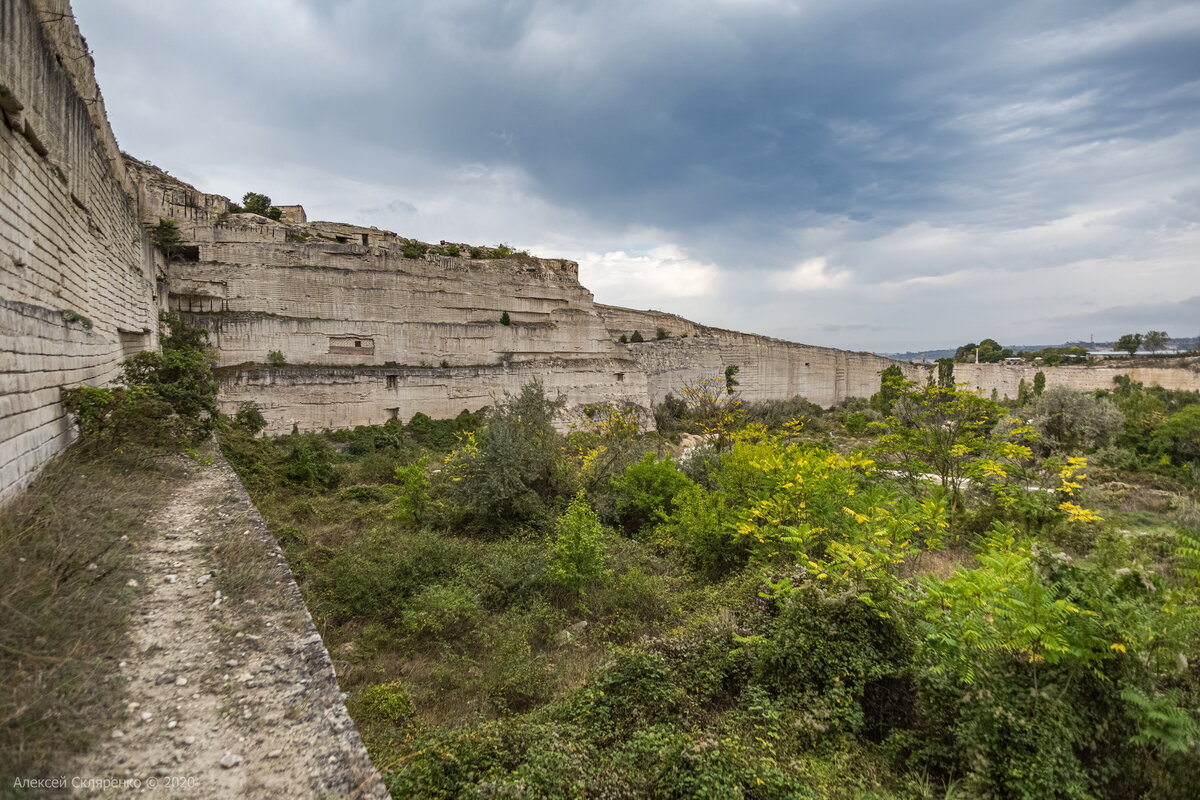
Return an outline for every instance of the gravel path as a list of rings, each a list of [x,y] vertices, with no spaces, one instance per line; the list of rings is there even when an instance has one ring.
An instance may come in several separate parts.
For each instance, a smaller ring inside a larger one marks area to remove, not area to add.
[[[77,781],[94,781],[75,791],[78,797],[184,796],[214,798],[384,798],[388,797],[344,708],[329,659],[281,553],[233,472],[218,453],[209,453],[215,463],[197,467],[151,523],[157,535],[138,554],[141,576],[132,619],[130,657],[119,666],[127,685],[127,713],[72,771]],[[221,595],[215,547],[261,559],[257,602]]]

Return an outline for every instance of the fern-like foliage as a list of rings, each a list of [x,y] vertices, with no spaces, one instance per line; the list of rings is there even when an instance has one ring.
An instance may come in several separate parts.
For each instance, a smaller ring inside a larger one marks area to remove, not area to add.
[[[1149,696],[1137,688],[1127,688],[1121,692],[1121,698],[1129,704],[1129,709],[1139,724],[1139,732],[1130,739],[1132,743],[1172,752],[1186,752],[1200,735],[1200,727],[1190,711],[1178,705],[1178,697],[1170,692]]]
[[[1193,585],[1200,584],[1200,534],[1184,531],[1178,531],[1179,546],[1174,550],[1177,560],[1176,569],[1181,576],[1191,581]]]

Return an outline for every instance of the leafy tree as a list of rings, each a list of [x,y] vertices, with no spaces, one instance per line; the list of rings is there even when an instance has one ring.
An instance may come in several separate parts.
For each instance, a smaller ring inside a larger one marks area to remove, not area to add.
[[[207,353],[207,330],[190,326],[175,316],[163,315],[160,320],[167,330],[161,341],[161,352],[143,351],[125,360],[122,369],[122,382],[131,387],[143,387],[168,404],[180,418],[187,428],[186,439],[195,444],[210,435],[218,417],[216,400],[217,384],[213,377]]]
[[[241,208],[245,213],[252,213],[277,221],[282,218],[282,210],[272,205],[270,197],[256,192],[248,192],[243,196]]]
[[[1153,434],[1152,445],[1155,450],[1168,456],[1175,464],[1200,464],[1200,404],[1188,406],[1166,418]]]
[[[715,437],[717,448],[722,449],[728,444],[728,435],[741,426],[742,416],[742,402],[738,393],[732,391],[727,382],[719,378],[707,378],[685,386],[681,390],[681,408],[672,404],[669,395],[662,405],[679,411],[687,429],[693,432]]]
[[[919,390],[907,392],[895,405],[893,414],[882,423],[885,433],[879,437],[876,449],[881,458],[892,463],[915,483],[927,475],[935,476],[942,487],[950,492],[956,506],[972,464],[981,460],[994,459],[1005,454],[1011,442],[992,435],[993,429],[1005,415],[1004,408],[972,393],[939,387],[925,387]],[[1022,438],[1030,433],[1028,428],[1016,426],[1010,434],[1010,438]]]
[[[1139,333],[1130,333],[1120,337],[1115,346],[1115,349],[1127,351],[1132,357],[1143,344],[1143,336]]]
[[[1051,452],[1059,454],[1075,454],[1100,447],[1112,441],[1124,428],[1125,417],[1111,400],[1065,387],[1054,387],[1037,398],[1033,411],[1032,425],[1039,434],[1039,443]]]
[[[1159,331],[1151,330],[1146,333],[1142,341],[1142,346],[1147,350],[1153,354],[1165,347],[1169,339],[1168,334],[1164,331]]]
[[[640,343],[645,341],[639,330],[635,330],[630,338],[630,342],[636,343]]]
[[[870,398],[871,408],[886,416],[891,413],[895,402],[899,400],[907,389],[915,385],[910,381],[906,380],[899,365],[893,364],[880,372],[880,391]]]
[[[285,356],[278,350],[271,350],[267,356],[267,363],[273,367],[281,367],[286,365],[287,363]]]
[[[1039,370],[1034,376],[1033,387],[1033,392],[1035,397],[1040,397],[1044,392],[1046,384],[1046,378],[1045,373]]]
[[[339,483],[339,476],[332,464],[333,451],[327,440],[319,435],[310,433],[291,437],[287,454],[282,462],[281,473],[293,486],[311,491],[333,488]]]
[[[976,359],[976,354],[978,351],[978,362],[983,363],[995,363],[1012,356],[1012,350],[1008,348],[1003,348],[996,340],[988,338],[982,340],[978,345],[970,343],[956,349],[954,360],[960,363],[973,363]]]
[[[404,258],[411,259],[420,259],[427,253],[429,249],[427,245],[421,242],[414,240],[404,242],[401,251]]]
[[[565,460],[553,422],[566,403],[566,398],[547,399],[541,381],[532,381],[516,395],[510,395],[488,414],[483,429],[477,434],[468,430],[461,436],[459,447],[448,455],[442,476],[449,479],[446,491],[451,506],[466,522],[486,531],[504,530],[525,523],[544,524],[549,508],[566,492]]]
[[[171,219],[160,219],[157,225],[150,229],[150,238],[152,243],[163,253],[166,258],[171,259],[179,255],[183,239],[182,233],[176,221]]]
[[[256,403],[250,401],[240,403],[232,420],[232,424],[237,428],[244,431],[250,435],[255,436],[267,427],[267,422]]]
[[[1018,407],[1024,407],[1030,401],[1030,391],[1028,385],[1023,377],[1019,381],[1016,402]]]

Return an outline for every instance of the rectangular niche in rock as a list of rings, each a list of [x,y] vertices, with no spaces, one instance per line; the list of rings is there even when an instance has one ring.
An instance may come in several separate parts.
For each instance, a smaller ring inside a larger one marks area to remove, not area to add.
[[[374,355],[374,339],[366,337],[343,336],[345,337],[330,337],[329,354]]]

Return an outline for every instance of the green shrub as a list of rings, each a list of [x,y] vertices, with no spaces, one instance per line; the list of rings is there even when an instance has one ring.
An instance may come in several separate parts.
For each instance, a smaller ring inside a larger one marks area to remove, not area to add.
[[[391,487],[369,484],[360,484],[345,487],[339,490],[336,495],[338,499],[359,503],[382,503],[391,500],[395,490]]]
[[[408,604],[408,598],[426,587],[450,578],[460,569],[474,563],[472,549],[455,540],[424,532],[402,535],[377,529],[359,537],[338,550],[315,578],[320,608],[338,618],[368,621],[400,620]]]
[[[400,725],[413,718],[414,708],[403,681],[394,681],[389,683],[371,685],[361,690],[351,693],[347,704],[356,722],[360,725]]]
[[[725,492],[714,492],[702,486],[694,484],[684,488],[675,496],[673,509],[656,531],[657,540],[664,546],[679,553],[685,562],[699,572],[710,577],[722,575],[744,563],[749,554],[748,543],[731,536],[728,529],[733,520]]]
[[[520,625],[500,629],[493,634],[491,643],[492,657],[487,665],[484,677],[485,689],[495,705],[502,711],[525,711],[550,699],[552,683],[548,664],[545,654],[534,650],[529,638],[529,632]]]
[[[332,449],[324,438],[317,434],[306,434],[290,437],[288,452],[282,463],[281,474],[293,486],[311,491],[335,488],[340,478],[332,464]]]
[[[538,541],[525,541],[518,539],[503,539],[491,544],[487,552],[487,557],[482,560],[469,577],[479,589],[481,596],[489,608],[502,609],[523,603],[530,597],[537,597],[554,587],[548,576],[549,560],[545,544]]]
[[[404,466],[398,466],[394,468],[395,496],[392,509],[392,517],[411,526],[417,526],[425,522],[430,506],[429,480],[427,472],[428,466],[428,458],[423,458],[411,464]]]
[[[585,586],[606,576],[602,526],[598,517],[588,504],[581,491],[571,502],[566,510],[558,519],[555,526],[555,536],[550,546],[551,574],[554,581],[578,594],[582,594]]]
[[[63,390],[63,401],[68,412],[74,414],[83,434],[115,444],[133,444],[155,446],[192,446],[207,438],[217,422],[216,384],[204,350],[208,335],[201,329],[189,327],[177,318],[165,316],[161,320],[167,328],[160,352],[144,351],[122,362],[122,379],[126,386],[103,388],[84,385]]]
[[[639,330],[635,330],[630,337],[629,341],[633,343],[640,343],[645,341]]]
[[[63,309],[59,312],[66,324],[78,324],[82,329],[90,331],[93,327],[93,323],[91,319],[71,309]]]
[[[614,658],[575,698],[574,714],[579,721],[602,736],[626,736],[628,732],[645,726],[675,721],[690,705],[686,690],[674,677],[666,660],[661,654],[630,648],[617,651]]]
[[[408,259],[418,259],[423,257],[428,250],[428,246],[415,240],[406,241],[402,248],[402,256]]]
[[[665,519],[673,506],[674,497],[691,483],[688,478],[678,471],[673,461],[666,459],[659,460],[653,453],[646,453],[641,460],[630,466],[619,476],[611,481],[615,496],[614,500],[616,521],[628,535],[641,538],[649,533],[652,526]]]
[[[85,437],[126,446],[141,445],[154,447],[170,444],[179,438],[179,422],[172,407],[156,393],[144,387],[127,387],[105,388],[84,385],[62,390],[62,399],[65,409],[72,414]]]
[[[507,326],[511,325],[511,319],[508,311],[504,311],[500,318],[500,324]]]
[[[250,401],[240,402],[232,420],[234,426],[252,436],[256,436],[267,427],[267,422],[256,403]]]
[[[143,351],[123,362],[122,381],[128,386],[144,387],[170,405],[181,421],[181,430],[187,443],[195,443],[203,440],[211,433],[218,417],[216,401],[217,387],[206,352],[208,337],[204,329],[189,326],[177,317],[163,315],[160,319],[167,331],[161,342],[161,352]]]
[[[156,226],[150,229],[149,236],[153,245],[160,250],[167,259],[172,259],[179,254],[183,240],[183,236],[177,222],[171,219],[160,219]]]
[[[415,414],[405,428],[406,433],[418,444],[439,452],[445,452],[454,448],[460,434],[478,430],[483,422],[482,414],[468,411],[464,409],[458,416],[452,419],[435,420],[420,412]]]
[[[479,531],[502,532],[524,524],[547,525],[557,504],[565,491],[568,477],[560,438],[552,422],[565,404],[564,396],[553,400],[546,398],[541,383],[536,381],[525,386],[517,396],[510,395],[486,417],[486,423],[478,436],[466,434],[463,442],[447,459],[440,477],[448,511],[456,516],[458,523]]]
[[[756,680],[780,693],[803,696],[811,717],[812,730],[824,734],[858,731],[867,723],[861,703],[869,683],[896,676],[906,669],[911,653],[906,650],[906,637],[893,618],[882,615],[879,609],[850,594],[813,579],[783,598],[768,637],[756,652]],[[903,716],[894,709],[886,709],[882,716]],[[908,706],[904,698],[894,698],[899,705]]]
[[[282,218],[282,210],[272,205],[270,197],[263,194],[248,191],[243,197],[241,206],[232,206],[235,213],[242,212],[256,214],[277,221]]]
[[[271,350],[267,356],[267,364],[273,367],[281,367],[286,365],[287,363],[285,356],[278,350]]]
[[[451,641],[477,628],[483,611],[479,597],[473,589],[463,583],[455,582],[446,584],[434,584],[425,587],[410,598],[402,615],[402,626],[406,633],[416,641],[425,642]]]

